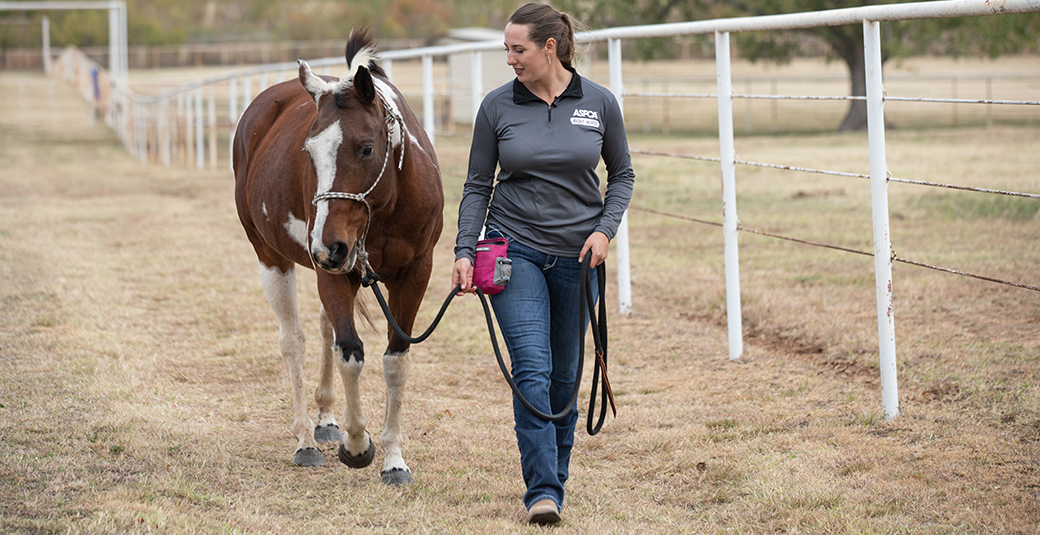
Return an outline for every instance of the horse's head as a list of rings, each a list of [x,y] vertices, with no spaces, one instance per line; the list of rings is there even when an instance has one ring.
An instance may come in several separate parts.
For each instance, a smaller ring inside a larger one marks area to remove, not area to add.
[[[338,81],[317,76],[301,59],[299,73],[300,81],[316,102],[317,112],[304,146],[314,167],[316,177],[313,224],[310,235],[310,252],[316,266],[333,273],[346,273],[357,267],[365,269],[363,256],[361,266],[356,265],[360,254],[364,256],[364,242],[373,213],[389,202],[399,162],[394,159],[395,149],[402,141],[403,122],[393,99],[394,93],[387,83],[373,76],[383,72],[373,61],[374,50],[370,36],[363,34],[359,40],[352,35],[347,47],[348,73]]]

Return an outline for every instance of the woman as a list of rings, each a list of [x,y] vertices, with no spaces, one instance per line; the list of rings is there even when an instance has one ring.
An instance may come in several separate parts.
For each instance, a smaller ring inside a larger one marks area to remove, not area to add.
[[[579,324],[579,287],[582,259],[591,251],[591,268],[603,262],[630,198],[634,181],[621,109],[611,92],[578,75],[573,66],[575,47],[572,19],[544,4],[527,4],[512,14],[505,29],[507,60],[517,79],[487,94],[475,120],[468,174],[460,207],[452,282],[468,294],[476,291],[472,283],[475,245],[483,229],[486,237],[508,237],[512,276],[502,293],[490,297],[510,356],[513,376],[519,390],[538,411],[554,414],[563,411],[575,384],[578,354],[586,326]],[[530,413],[514,396],[514,419],[526,491],[524,499],[530,523],[551,524],[559,522],[578,412],[574,405],[562,421],[547,422]],[[606,194],[602,197],[595,171],[601,156],[608,170]]]

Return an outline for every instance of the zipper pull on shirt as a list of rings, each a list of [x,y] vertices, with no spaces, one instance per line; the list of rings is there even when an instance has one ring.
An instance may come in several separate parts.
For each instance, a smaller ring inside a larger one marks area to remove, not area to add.
[[[556,102],[558,102],[560,98],[559,94],[558,96],[556,96],[551,104],[549,104],[548,111],[548,122],[552,123],[552,111],[556,106]]]

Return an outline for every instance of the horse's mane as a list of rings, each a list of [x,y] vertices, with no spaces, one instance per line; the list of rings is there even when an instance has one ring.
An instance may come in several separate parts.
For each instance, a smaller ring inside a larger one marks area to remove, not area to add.
[[[364,28],[360,30],[351,32],[346,45],[345,52],[346,60],[352,74],[356,71],[357,67],[362,65],[355,65],[356,59],[368,64],[363,65],[373,74],[381,76],[385,78],[386,74],[383,68],[376,62],[377,54],[376,40],[370,28]]]

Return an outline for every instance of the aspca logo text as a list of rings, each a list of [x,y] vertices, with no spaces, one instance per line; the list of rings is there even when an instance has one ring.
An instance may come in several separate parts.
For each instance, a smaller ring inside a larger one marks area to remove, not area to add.
[[[591,119],[598,120],[598,114],[595,110],[575,109],[573,117],[587,118]]]
[[[599,128],[600,124],[598,118],[598,113],[593,110],[575,109],[570,121],[572,125],[584,126],[594,128]]]

